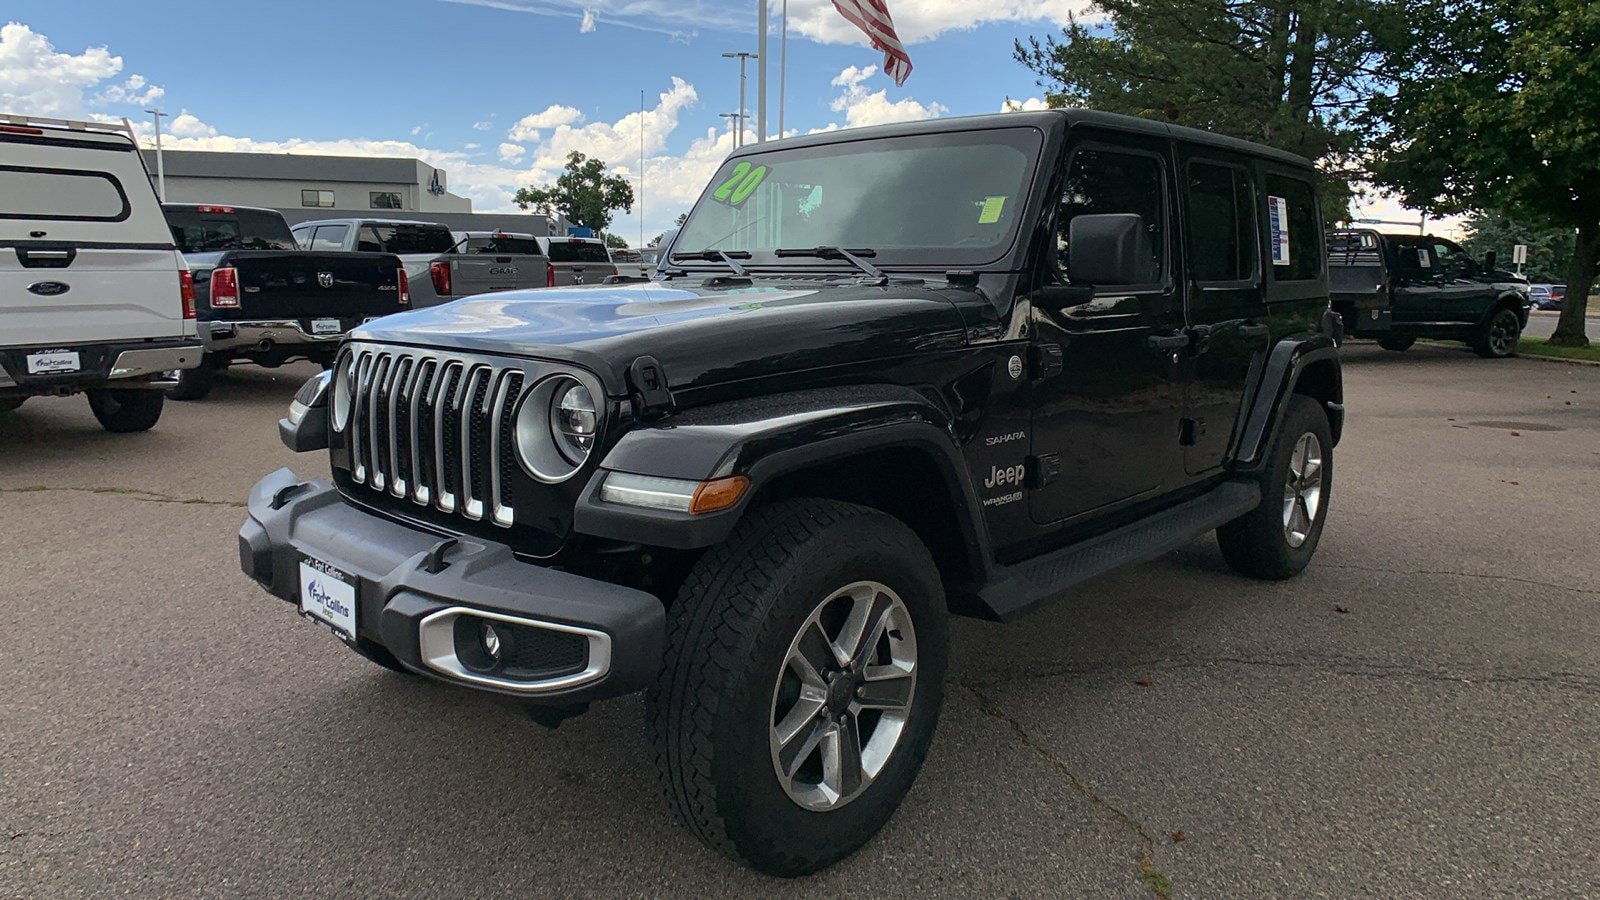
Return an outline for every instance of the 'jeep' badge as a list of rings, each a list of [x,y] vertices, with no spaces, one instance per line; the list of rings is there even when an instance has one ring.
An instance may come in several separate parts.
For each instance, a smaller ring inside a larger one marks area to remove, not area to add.
[[[323,288],[331,288],[334,283],[334,275],[330,272],[317,272],[317,278],[319,285]]]

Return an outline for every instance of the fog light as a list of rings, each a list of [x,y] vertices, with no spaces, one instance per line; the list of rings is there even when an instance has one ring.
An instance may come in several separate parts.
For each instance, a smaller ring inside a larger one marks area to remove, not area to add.
[[[501,638],[495,628],[488,622],[483,622],[480,629],[480,640],[484,651],[492,661],[498,662],[501,654]]]

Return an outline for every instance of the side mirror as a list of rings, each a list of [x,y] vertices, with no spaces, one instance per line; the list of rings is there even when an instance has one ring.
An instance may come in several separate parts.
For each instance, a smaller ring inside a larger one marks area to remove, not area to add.
[[[1488,272],[1496,270],[1497,256],[1496,251],[1490,250],[1485,253],[1482,264],[1484,271]]]
[[[1152,267],[1153,253],[1142,216],[1129,213],[1081,215],[1072,219],[1069,226],[1069,252],[1067,269],[1071,279],[1076,285],[1115,286],[1148,284],[1156,280]]]

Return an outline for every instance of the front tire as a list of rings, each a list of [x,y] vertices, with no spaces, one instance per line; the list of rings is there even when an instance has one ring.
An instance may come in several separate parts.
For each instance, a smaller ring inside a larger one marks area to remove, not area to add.
[[[1389,351],[1400,352],[1408,350],[1415,344],[1416,338],[1408,336],[1385,336],[1379,338],[1377,342],[1381,348]]]
[[[1495,311],[1471,342],[1472,349],[1482,358],[1505,358],[1514,355],[1522,328],[1521,319],[1514,310],[1503,307]]]
[[[790,877],[815,872],[855,852],[889,820],[914,780],[928,751],[942,702],[946,663],[947,617],[941,579],[927,549],[904,523],[874,510],[833,500],[804,499],[779,502],[750,513],[730,538],[697,561],[668,614],[668,644],[660,680],[647,696],[647,720],[663,787],[675,816],[709,847],[767,874]]]
[[[13,397],[11,398],[0,398],[0,414],[9,413],[19,409],[28,398],[26,397]]]
[[[161,391],[152,389],[94,389],[87,391],[87,397],[92,413],[106,431],[117,433],[129,433],[146,431],[155,425],[161,415],[165,398]]]
[[[1317,401],[1297,393],[1289,398],[1289,407],[1275,437],[1268,463],[1262,476],[1263,498],[1257,509],[1217,530],[1218,544],[1227,563],[1239,574],[1266,580],[1282,580],[1301,573],[1315,553],[1327,516],[1333,471],[1332,438],[1326,413]]]

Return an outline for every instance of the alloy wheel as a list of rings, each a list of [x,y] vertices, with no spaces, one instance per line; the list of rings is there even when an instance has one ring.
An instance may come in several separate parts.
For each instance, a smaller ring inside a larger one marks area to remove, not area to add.
[[[774,685],[769,734],[772,761],[777,779],[791,800],[806,809],[819,812],[837,809],[859,796],[883,770],[903,735],[915,693],[918,672],[916,638],[910,613],[898,595],[882,583],[865,581],[844,586],[824,599],[807,618],[789,647]]]
[[[1283,521],[1286,540],[1291,548],[1300,548],[1309,537],[1317,517],[1322,498],[1323,453],[1320,441],[1315,434],[1305,433],[1297,441],[1291,454],[1283,499]]]

